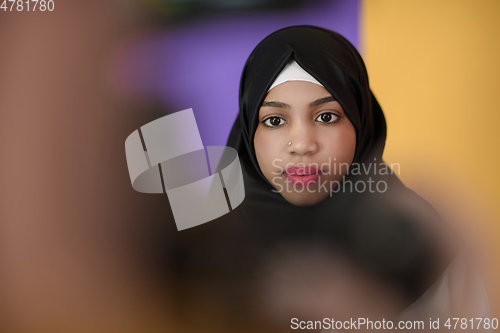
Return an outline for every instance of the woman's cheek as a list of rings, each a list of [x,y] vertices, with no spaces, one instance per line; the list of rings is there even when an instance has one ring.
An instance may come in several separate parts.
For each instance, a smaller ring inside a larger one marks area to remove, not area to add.
[[[272,137],[264,132],[258,128],[255,134],[254,141],[254,146],[258,163],[260,167],[262,172],[267,176],[268,171],[272,166],[272,160],[271,156],[275,153],[273,153],[274,149]]]
[[[329,140],[330,144],[328,149],[332,158],[335,157],[338,162],[351,163],[354,157],[356,146],[356,135],[355,131],[353,127],[346,127],[341,130],[336,132],[336,134],[332,140]]]

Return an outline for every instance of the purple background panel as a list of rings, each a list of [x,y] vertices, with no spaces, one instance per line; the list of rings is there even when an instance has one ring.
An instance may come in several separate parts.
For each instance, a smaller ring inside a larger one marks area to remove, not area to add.
[[[245,61],[253,49],[265,36],[278,29],[292,25],[307,24],[319,26],[338,32],[358,47],[359,43],[359,0],[347,1],[325,1],[300,10],[257,12],[206,18],[193,23],[173,27],[168,30],[151,32],[138,37],[124,48],[117,58],[118,69],[117,84],[134,95],[158,101],[165,106],[165,114],[189,108],[193,109],[204,145],[225,145],[230,130],[238,112],[238,100],[239,80]]]

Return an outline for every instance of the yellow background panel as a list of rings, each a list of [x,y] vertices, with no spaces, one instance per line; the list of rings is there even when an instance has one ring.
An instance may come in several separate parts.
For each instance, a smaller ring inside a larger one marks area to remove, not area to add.
[[[362,8],[362,52],[367,65],[371,86],[386,115],[388,127],[388,137],[384,157],[386,162],[401,164],[401,178],[407,186],[414,189],[432,203],[477,253],[477,264],[484,281],[491,305],[493,317],[500,317],[500,236],[500,1],[392,0],[364,0]]]

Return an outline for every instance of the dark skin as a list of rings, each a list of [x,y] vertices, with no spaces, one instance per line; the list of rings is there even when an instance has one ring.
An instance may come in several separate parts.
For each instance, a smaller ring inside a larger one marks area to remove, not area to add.
[[[332,187],[336,187],[337,182],[341,180],[353,160],[356,144],[356,133],[354,128],[339,102],[322,86],[310,82],[300,81],[287,81],[273,88],[266,97],[259,111],[259,123],[254,138],[254,145],[258,162],[265,177],[288,202],[298,206],[305,206],[314,205],[322,201],[329,196]],[[308,167],[315,167],[320,175],[317,179],[304,175],[304,178],[286,176],[286,169],[290,167]]]

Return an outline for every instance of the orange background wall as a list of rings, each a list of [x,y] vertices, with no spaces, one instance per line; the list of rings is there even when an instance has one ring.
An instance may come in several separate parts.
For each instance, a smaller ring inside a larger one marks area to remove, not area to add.
[[[362,8],[362,52],[366,61],[372,88],[386,115],[388,126],[388,138],[384,157],[387,163],[401,163],[401,180],[431,202],[477,253],[477,263],[490,299],[493,317],[500,317],[500,261],[497,257],[500,253],[500,168],[500,1],[413,0],[409,1],[387,0],[364,0]]]

